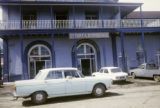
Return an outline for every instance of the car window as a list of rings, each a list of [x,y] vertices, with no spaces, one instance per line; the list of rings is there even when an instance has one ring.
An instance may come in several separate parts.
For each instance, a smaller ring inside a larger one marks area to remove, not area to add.
[[[139,68],[141,69],[145,69],[145,65],[140,65]]]
[[[103,73],[103,69],[99,69],[101,70],[98,72]]]
[[[47,79],[62,79],[63,77],[62,72],[60,71],[50,71],[47,76]]]
[[[111,69],[112,74],[113,73],[116,73],[121,72],[121,69],[119,68],[115,68]]]
[[[146,69],[150,70],[154,69],[158,69],[158,67],[154,64],[147,64],[146,67]]]
[[[65,78],[68,76],[72,76],[74,78],[79,78],[80,77],[78,73],[76,72],[78,71],[72,70],[65,70],[64,72]]]
[[[106,69],[105,68],[104,73],[108,73],[108,69]]]

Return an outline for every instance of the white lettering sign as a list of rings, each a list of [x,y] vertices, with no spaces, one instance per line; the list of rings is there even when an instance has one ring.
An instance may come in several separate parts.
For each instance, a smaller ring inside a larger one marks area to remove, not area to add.
[[[82,39],[95,38],[109,38],[109,33],[70,33],[69,38],[72,39]]]

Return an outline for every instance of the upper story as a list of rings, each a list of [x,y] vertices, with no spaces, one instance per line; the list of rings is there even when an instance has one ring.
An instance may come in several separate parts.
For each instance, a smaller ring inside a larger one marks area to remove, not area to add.
[[[146,27],[151,27],[155,26],[156,27],[160,25],[160,20],[158,19],[152,19],[144,20],[142,26],[142,18],[134,20],[132,19],[126,19],[126,17],[129,13],[133,12],[136,8],[141,7],[142,3],[119,3],[118,0],[0,0],[0,4],[2,8],[3,18],[1,19],[3,19],[0,23],[0,30],[13,30],[44,29],[78,29],[88,29],[113,28],[123,28]],[[157,23],[152,23],[152,22],[156,22]]]

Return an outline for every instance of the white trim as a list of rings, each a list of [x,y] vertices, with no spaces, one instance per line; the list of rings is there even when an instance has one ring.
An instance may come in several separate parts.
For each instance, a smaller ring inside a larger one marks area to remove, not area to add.
[[[79,59],[80,61],[80,67],[82,71],[81,60],[82,59],[90,59],[90,62],[91,74],[93,70],[92,71],[92,67],[91,64],[92,66],[91,61],[92,59],[95,60],[95,69],[97,72],[97,52],[94,46],[90,44],[85,42],[86,43],[82,43],[77,46],[77,51],[83,44],[84,50],[83,54],[81,53],[82,54],[77,54],[77,56],[84,56],[84,58],[79,58],[77,60]],[[92,48],[93,52],[94,53],[87,53],[86,45],[87,46],[88,46]],[[88,56],[89,55],[93,56],[94,54],[94,58],[86,58],[86,56]]]
[[[27,56],[28,62],[28,72],[29,78],[31,78],[30,73],[30,58],[33,57],[33,58],[36,57],[40,57],[41,58],[46,57],[50,57],[50,61],[51,61],[52,61],[52,56],[50,49],[46,46],[42,44],[38,44],[33,46],[29,49]],[[42,47],[46,48],[49,53],[49,55],[41,55],[41,49]],[[45,63],[45,67],[46,65],[46,61],[49,61],[49,60],[35,60],[33,61],[35,70],[33,71],[35,71],[34,74],[35,76],[36,74],[36,69],[37,71],[36,66],[36,61],[44,61]],[[31,51],[35,48],[38,47],[38,55],[30,55]],[[52,62],[51,63],[51,67],[52,66]]]

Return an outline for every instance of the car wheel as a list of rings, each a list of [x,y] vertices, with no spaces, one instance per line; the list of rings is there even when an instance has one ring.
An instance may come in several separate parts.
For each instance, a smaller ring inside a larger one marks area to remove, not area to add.
[[[36,92],[34,93],[33,93],[31,97],[31,101],[35,104],[42,104],[46,102],[47,96],[45,92]]]
[[[104,85],[100,84],[99,84],[95,86],[93,90],[93,95],[96,97],[100,97],[104,96],[105,92],[106,89]]]
[[[154,81],[159,82],[160,80],[160,76],[158,75],[154,75],[153,77]]]
[[[135,79],[136,77],[135,73],[133,72],[131,73],[132,79]]]

